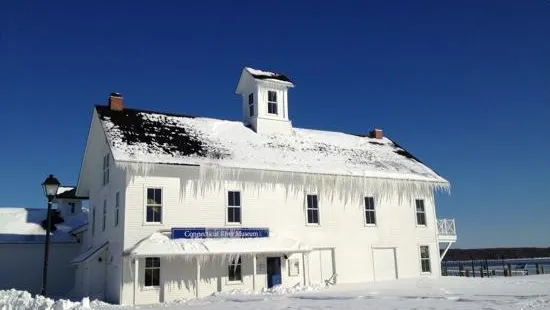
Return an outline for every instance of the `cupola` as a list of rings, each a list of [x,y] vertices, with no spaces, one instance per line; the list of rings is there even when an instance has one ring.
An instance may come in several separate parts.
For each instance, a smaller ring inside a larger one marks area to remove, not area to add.
[[[245,67],[242,72],[237,86],[236,93],[242,95],[243,120],[245,125],[250,127],[256,132],[260,134],[291,134],[292,130],[292,126],[288,112],[288,89],[295,86],[288,77],[282,74]]]

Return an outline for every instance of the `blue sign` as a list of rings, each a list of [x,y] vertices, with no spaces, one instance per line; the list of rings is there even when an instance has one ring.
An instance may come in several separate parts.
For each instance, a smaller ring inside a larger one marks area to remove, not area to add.
[[[172,239],[194,239],[217,238],[262,238],[269,237],[269,228],[242,228],[238,227],[232,228],[233,227],[219,228],[206,228],[172,228],[171,233]]]

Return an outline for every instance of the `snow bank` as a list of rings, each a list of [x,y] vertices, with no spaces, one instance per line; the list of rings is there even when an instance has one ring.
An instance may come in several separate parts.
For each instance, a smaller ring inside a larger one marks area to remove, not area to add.
[[[284,287],[279,285],[271,288],[265,288],[261,291],[244,290],[238,289],[222,292],[214,293],[213,296],[241,295],[277,295],[292,294],[304,292],[315,292],[320,290],[324,287],[320,285],[315,285],[305,286],[301,284],[296,285],[291,287]]]
[[[37,295],[34,298],[29,292],[10,289],[12,290],[0,290],[0,310],[78,310],[93,309],[97,307],[105,307],[109,305],[97,300],[90,302],[89,298],[83,298],[81,302],[74,302],[62,299],[55,301],[49,298],[43,296]]]

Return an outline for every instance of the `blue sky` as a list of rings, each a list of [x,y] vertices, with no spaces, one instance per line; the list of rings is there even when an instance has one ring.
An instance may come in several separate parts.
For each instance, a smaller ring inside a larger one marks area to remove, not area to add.
[[[290,94],[290,115],[295,126],[359,133],[378,127],[452,182],[452,196],[438,195],[438,217],[456,217],[460,247],[513,246],[550,246],[550,201],[547,196],[550,184],[550,1],[330,1],[223,2],[207,1],[122,1],[65,1],[37,2],[0,0],[0,104],[2,108],[0,164],[4,177],[0,179],[0,206],[40,207],[45,204],[39,183],[52,172],[65,184],[75,184],[78,174],[93,105],[105,103],[109,92],[118,91],[124,95],[127,106],[228,119],[241,119],[240,99],[233,93],[241,70],[244,65],[284,72],[295,81],[296,87]]]

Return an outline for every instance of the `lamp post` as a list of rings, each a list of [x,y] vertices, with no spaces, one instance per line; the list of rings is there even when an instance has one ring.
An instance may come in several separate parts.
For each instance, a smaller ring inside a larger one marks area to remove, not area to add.
[[[58,180],[54,176],[50,174],[42,184],[43,189],[44,193],[48,201],[47,216],[47,223],[45,241],[45,248],[43,268],[42,286],[41,291],[41,295],[46,296],[47,276],[47,268],[48,262],[49,248],[51,228],[51,217],[52,201],[55,197],[59,188],[60,184]]]

